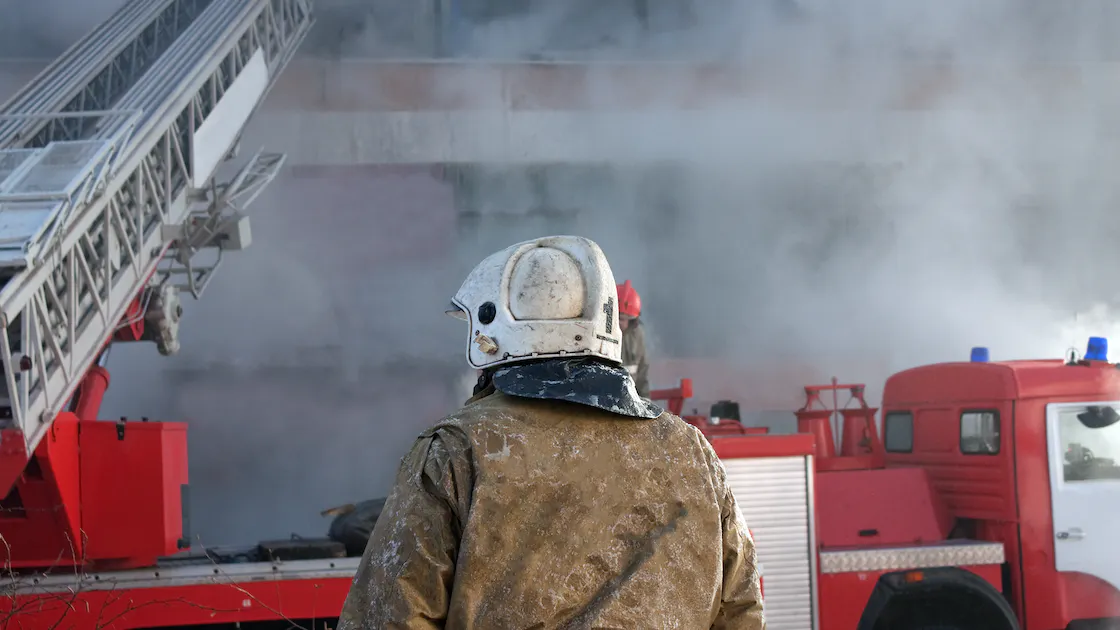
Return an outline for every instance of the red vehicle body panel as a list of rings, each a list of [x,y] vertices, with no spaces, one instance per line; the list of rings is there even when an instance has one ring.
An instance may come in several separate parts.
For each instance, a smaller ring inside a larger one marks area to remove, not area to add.
[[[325,620],[337,617],[351,585],[350,577],[305,580],[278,580],[204,584],[189,586],[94,590],[74,594],[14,596],[9,611],[0,603],[0,627],[31,630],[57,627],[72,630],[127,630],[189,625],[217,624],[271,620]]]
[[[820,575],[819,593],[820,630],[852,630],[856,629],[873,590],[886,571],[864,572],[825,574]],[[977,575],[998,588],[1001,579],[1000,567],[992,565],[959,567]]]
[[[952,518],[937,494],[926,471],[920,468],[894,468],[833,470],[828,466],[822,471],[819,466],[814,478],[815,516],[818,550],[899,546],[947,541],[953,523]],[[818,573],[820,630],[855,630],[880,577],[891,571]],[[791,435],[736,435],[730,427],[734,421],[716,425],[700,425],[721,459],[800,456],[810,455],[818,451],[818,437],[810,433]],[[998,591],[1002,589],[1001,567],[996,565],[958,567],[976,574]],[[686,394],[691,392],[691,383],[686,382],[676,391]],[[874,530],[875,536],[860,535]]]
[[[1045,411],[1047,403],[1115,400],[1120,389],[1120,371],[1105,363],[1069,366],[1062,360],[991,363],[947,363],[918,367],[895,374],[887,380],[883,401],[883,414],[893,411],[914,411],[914,444],[929,445],[911,454],[887,454],[888,466],[923,466],[954,517],[974,520],[978,538],[1005,542],[1010,570],[1011,598],[1021,619],[1031,628],[1064,628],[1071,620],[1120,617],[1120,592],[1095,577],[1056,571]],[[1003,418],[1012,418],[1013,430],[1002,432],[1000,453],[980,458],[962,454],[956,442],[958,413],[972,409],[996,409]]]
[[[155,565],[157,558],[178,552],[183,532],[182,488],[187,484],[186,424],[167,422],[113,422],[78,419],[72,412],[62,412],[56,419],[48,436],[39,444],[31,463],[19,477],[0,514],[0,528],[6,544],[0,555],[11,568],[84,568],[96,565],[102,571]]]

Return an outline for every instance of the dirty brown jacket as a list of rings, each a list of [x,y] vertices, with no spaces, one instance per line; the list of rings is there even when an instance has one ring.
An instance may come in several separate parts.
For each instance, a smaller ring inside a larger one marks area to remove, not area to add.
[[[544,630],[585,628],[629,630],[700,629],[761,630],[765,628],[754,546],[716,455],[700,432],[667,412],[652,420],[631,418],[572,403],[507,396],[490,388],[421,436],[401,464],[396,482],[371,537],[339,620],[339,630],[423,629],[486,630]]]
[[[636,390],[640,396],[648,398],[650,391],[650,386],[648,376],[649,365],[647,360],[644,328],[639,319],[634,319],[623,332],[622,347],[622,362],[633,378]]]

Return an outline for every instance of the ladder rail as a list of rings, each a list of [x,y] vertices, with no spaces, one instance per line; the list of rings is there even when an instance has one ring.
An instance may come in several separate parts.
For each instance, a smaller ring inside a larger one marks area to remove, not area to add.
[[[22,111],[27,112],[52,111],[60,108],[66,96],[57,92],[85,78],[91,78],[95,67],[116,55],[133,37],[130,33],[136,31],[138,27],[158,14],[152,9],[168,0],[145,0],[141,2],[128,2],[52,61],[37,74],[35,78],[9,97],[0,107],[0,111]],[[110,46],[106,47],[106,42],[113,42]]]
[[[231,40],[239,40],[244,29],[242,23],[252,11],[252,5],[218,1],[184,32],[181,46],[174,46],[154,64],[137,85],[120,101],[119,106],[124,109],[135,109],[145,112],[145,117],[140,123],[142,131],[147,126],[157,130],[169,123],[167,116],[181,111],[184,100],[194,94],[184,95],[178,86],[191,83],[194,76],[211,74],[225,59],[225,55],[207,58],[199,55],[198,50],[220,49],[225,50],[232,45]]]
[[[74,212],[74,216],[36,264],[14,275],[0,291],[0,323],[8,333],[0,336],[0,353],[8,386],[13,427],[22,431],[27,454],[31,453],[112,335],[132,301],[152,282],[161,258],[174,243],[163,228],[186,220],[191,202],[191,182],[212,177],[215,164],[209,173],[198,173],[191,159],[193,136],[226,101],[210,97],[237,89],[236,80],[263,66],[267,82],[252,109],[258,105],[309,30],[313,18],[307,0],[216,0],[119,104],[158,104],[158,113],[146,110],[103,193]],[[230,16],[237,18],[199,40],[191,39],[191,33]],[[183,84],[167,84],[171,77],[187,79]],[[14,480],[0,479],[1,490]]]
[[[282,28],[293,22],[292,16],[273,18],[269,24],[255,24],[247,32],[245,23],[285,11],[296,5],[307,6],[305,2],[294,3],[268,0],[268,9],[263,12],[252,3],[217,1],[183,33],[183,44],[172,47],[117,104],[116,110],[144,112],[135,132],[137,138],[159,132],[172,121],[174,116],[189,111],[190,131],[196,130],[224,92],[223,81],[213,82],[209,95],[204,91],[184,91],[180,86],[194,83],[199,78],[240,72],[251,55],[250,50],[262,48],[271,75],[277,74],[290,61],[297,48],[286,44],[292,36],[304,37],[310,22],[298,33],[285,33]],[[103,138],[118,133],[116,126],[106,126],[95,137]],[[228,50],[236,54],[201,56],[199,50]],[[277,39],[255,35],[270,29],[279,31]],[[183,108],[189,101],[191,106],[188,111]],[[233,46],[241,46],[239,51],[232,51]],[[261,98],[268,94],[266,89]]]
[[[109,109],[182,34],[212,0],[136,0],[128,3],[44,70],[29,84],[6,102],[0,112],[25,114]],[[23,147],[41,147],[55,140],[75,140],[87,134],[90,129],[83,118],[47,121],[25,121],[19,124],[12,120],[0,125],[0,148]]]

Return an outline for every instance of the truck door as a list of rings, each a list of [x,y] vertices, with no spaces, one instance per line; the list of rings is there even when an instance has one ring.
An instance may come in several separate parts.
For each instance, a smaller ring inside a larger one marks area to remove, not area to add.
[[[1099,578],[1120,589],[1120,547],[1115,540],[1116,523],[1120,522],[1120,427],[1120,402],[1104,403],[1073,403],[1051,404],[1047,406],[1047,429],[1050,470],[1056,570],[1063,572],[1079,572]]]

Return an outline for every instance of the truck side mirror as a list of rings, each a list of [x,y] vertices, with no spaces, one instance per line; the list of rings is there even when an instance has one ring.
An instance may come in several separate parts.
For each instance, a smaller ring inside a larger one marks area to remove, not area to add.
[[[1120,420],[1120,414],[1112,406],[1089,406],[1086,411],[1077,415],[1078,420],[1086,427],[1092,429],[1100,429],[1105,428],[1114,424]]]

